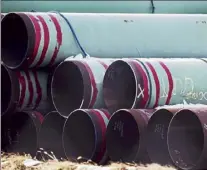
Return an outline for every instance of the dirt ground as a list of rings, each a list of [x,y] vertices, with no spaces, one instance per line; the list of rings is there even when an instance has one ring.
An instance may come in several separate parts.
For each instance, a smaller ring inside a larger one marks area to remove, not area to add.
[[[100,166],[94,165],[90,163],[82,163],[82,164],[67,162],[69,161],[60,162],[56,160],[54,160],[43,162],[36,161],[29,156],[27,155],[23,156],[11,154],[7,154],[1,153],[1,164],[2,170],[175,170],[175,168],[169,167],[164,167],[156,164],[152,164],[144,166],[132,164],[128,165],[128,164],[117,163],[113,163],[109,165],[105,166]]]

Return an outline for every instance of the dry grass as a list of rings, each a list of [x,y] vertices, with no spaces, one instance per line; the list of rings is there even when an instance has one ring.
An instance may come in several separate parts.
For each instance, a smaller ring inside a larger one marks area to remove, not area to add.
[[[132,164],[113,163],[107,166],[98,166],[87,163],[84,163],[80,164],[68,162],[69,161],[60,162],[53,160],[45,162],[41,162],[41,163],[35,166],[27,167],[24,165],[24,161],[30,159],[31,159],[31,157],[27,155],[24,156],[11,154],[1,154],[1,162],[2,170],[96,170],[100,169],[103,170],[175,170],[174,168],[170,167],[164,167],[156,164],[152,164],[145,166],[138,165]]]

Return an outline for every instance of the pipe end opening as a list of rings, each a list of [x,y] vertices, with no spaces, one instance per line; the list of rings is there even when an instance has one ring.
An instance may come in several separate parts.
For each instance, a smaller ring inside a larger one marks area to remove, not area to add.
[[[167,133],[169,124],[173,116],[173,114],[169,111],[166,109],[159,109],[152,115],[148,123],[147,130],[147,148],[149,156],[151,161],[162,165],[171,165],[172,163],[172,161],[169,154],[167,144]]]
[[[1,100],[2,98],[1,103],[1,107],[2,105],[1,111],[2,116],[9,108],[9,106],[11,102],[12,98],[12,84],[8,70],[4,67],[6,66],[1,65],[1,77],[2,87]]]
[[[7,146],[7,151],[10,152],[19,153],[24,154],[24,153],[33,155],[34,156],[36,155],[37,145],[37,128],[35,124],[33,119],[31,117],[30,113],[22,112],[18,112],[12,116],[10,120],[9,125],[7,128],[7,136],[9,139],[11,143]]]
[[[54,105],[60,114],[67,117],[73,110],[78,109],[81,107],[84,97],[84,82],[83,77],[81,71],[77,65],[73,62],[62,62],[57,68],[54,74],[52,82],[52,97]]]
[[[195,166],[201,157],[204,145],[204,137],[202,125],[197,115],[193,112],[189,110],[185,109],[176,114],[173,118],[170,123],[168,134],[168,146],[170,154],[171,157],[176,166],[186,170],[195,167]]]
[[[119,60],[112,63],[107,70],[104,77],[103,88],[103,90],[104,100],[107,107],[111,112],[113,112],[120,109],[127,108],[132,108],[134,102],[136,97],[136,82],[134,74],[132,69],[128,63],[124,61],[120,60]]]
[[[28,45],[29,38],[28,34],[28,30],[27,27],[31,27],[30,30],[31,33],[34,32],[34,28],[31,26],[32,24],[28,17],[24,14],[10,13],[3,17],[1,24],[1,30],[2,40],[1,38],[2,44],[2,60],[7,67],[12,68],[16,68],[20,66],[27,57]]]
[[[83,159],[87,160],[92,159],[95,150],[96,144],[96,136],[95,127],[91,118],[88,114],[88,113],[82,110],[77,110],[72,113],[71,113],[66,122],[64,127],[63,136],[64,147],[65,153],[68,159],[72,160],[77,160],[77,158],[81,156]]]
[[[114,113],[114,114],[111,118],[107,127],[106,138],[107,151],[112,161],[118,161],[131,162],[135,160],[139,147],[139,131],[138,126],[135,119],[134,118],[127,110],[121,110]]]
[[[51,154],[52,151],[53,153],[57,159],[65,158],[64,150],[63,148],[62,141],[62,137],[63,127],[65,122],[65,118],[61,116],[58,112],[54,111],[52,112],[51,112],[46,115],[42,124],[41,127],[39,134],[39,148],[43,148],[43,150],[50,154]],[[47,156],[49,155],[41,154],[42,157],[44,157],[44,159],[52,159]]]

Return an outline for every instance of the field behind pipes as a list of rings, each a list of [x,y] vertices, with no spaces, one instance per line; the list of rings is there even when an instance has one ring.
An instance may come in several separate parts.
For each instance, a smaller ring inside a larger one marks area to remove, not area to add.
[[[119,167],[123,164],[128,166],[121,168],[130,169],[148,169],[144,165],[156,164],[174,169],[189,170],[207,169],[207,79],[207,14],[133,14],[103,13],[61,13],[55,12],[14,12],[1,14],[2,43],[1,74],[2,90],[1,99],[1,144],[4,154],[27,154],[37,161],[43,161],[57,160],[68,166],[73,166],[89,164],[95,164],[95,168],[105,166],[114,163]]]

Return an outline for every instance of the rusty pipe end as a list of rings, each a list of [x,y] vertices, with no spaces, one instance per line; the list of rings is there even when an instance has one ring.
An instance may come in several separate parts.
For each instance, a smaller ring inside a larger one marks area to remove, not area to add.
[[[62,62],[56,69],[53,76],[52,81],[52,91],[52,97],[53,103],[55,107],[61,115],[67,117],[73,110],[81,108],[88,108],[91,96],[91,91],[90,78],[88,73],[84,65],[81,61],[65,61],[67,62]]]
[[[108,68],[105,74],[103,84],[103,90],[104,100],[107,107],[110,112],[114,112],[117,110],[125,108],[130,109],[133,105],[136,98],[136,79],[132,68],[128,63],[127,61],[120,60],[116,60],[118,61],[113,62]]]
[[[193,111],[190,109],[183,109],[175,114],[170,123],[168,133],[168,147],[171,158],[176,166],[184,170],[195,169],[195,167],[199,166],[199,162],[203,159],[202,157],[205,150],[205,145],[204,141],[206,136],[205,131],[206,131],[204,122],[206,122],[207,121],[207,117],[206,115],[207,111],[198,113],[200,112]],[[207,165],[205,160],[205,165],[204,169],[206,169]]]
[[[6,134],[7,140],[6,138],[7,144],[6,148],[5,146],[7,152],[18,153],[23,154],[25,153],[35,157],[38,146],[38,134],[41,123],[43,117],[42,117],[41,113],[35,112],[16,112],[15,114],[11,115],[9,119],[6,120],[8,121],[4,123],[8,124],[4,130],[4,134]]]
[[[113,161],[134,162],[140,162],[145,163],[149,162],[148,156],[146,150],[146,145],[145,147],[146,142],[145,133],[146,125],[147,127],[148,116],[146,115],[144,110],[133,110],[121,109],[114,113],[109,121],[109,123],[107,127],[106,140],[107,147],[107,151],[111,160]]]
[[[25,67],[27,64],[27,58],[31,56],[34,50],[35,42],[35,31],[34,26],[29,16],[24,13],[8,13],[8,14],[4,16],[1,22],[1,29],[2,37],[1,41],[2,47],[2,60],[7,67],[11,69],[17,69],[15,68]]]
[[[151,161],[162,165],[172,165],[172,161],[169,154],[167,144],[167,133],[169,124],[173,116],[173,113],[168,109],[163,108],[153,112],[155,113],[151,116],[147,126],[147,150]]]
[[[16,73],[11,70],[10,70],[3,64],[1,64],[1,84],[2,82],[1,86],[2,90],[1,97],[2,98],[1,103],[2,108],[1,109],[1,115],[7,114],[11,114],[16,111],[16,110],[18,106],[19,96],[20,88],[19,81],[17,77]]]
[[[77,158],[81,156],[84,160],[91,160],[97,163],[103,163],[107,160],[107,156],[105,148],[105,139],[106,127],[109,119],[102,115],[106,113],[106,111],[105,110],[89,109],[84,110],[82,109],[78,109],[76,110],[70,114],[65,123],[63,133],[63,140],[65,153],[68,159],[72,161],[77,160]]]
[[[49,156],[43,153],[42,154],[42,149],[51,155],[55,155],[56,158],[59,159],[63,158],[64,159],[66,158],[63,147],[62,142],[62,137],[63,127],[66,119],[62,116],[56,111],[52,111],[45,116],[40,129],[39,136],[39,148],[41,148],[38,153],[37,155],[38,159],[40,159],[44,158],[44,160],[51,159]]]

